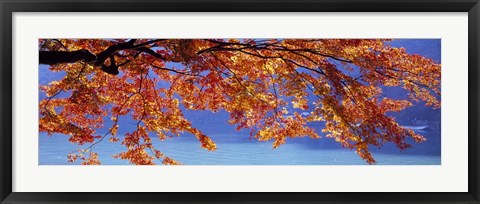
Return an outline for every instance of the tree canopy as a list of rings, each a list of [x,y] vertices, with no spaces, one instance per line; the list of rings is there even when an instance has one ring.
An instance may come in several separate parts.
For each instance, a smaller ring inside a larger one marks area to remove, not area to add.
[[[40,64],[49,64],[51,72],[63,72],[64,78],[39,87],[48,96],[40,101],[40,132],[68,134],[70,143],[89,146],[67,155],[70,162],[82,158],[82,164],[100,164],[99,155],[91,151],[94,145],[103,141],[118,142],[126,147],[126,151],[117,153],[114,157],[127,160],[134,164],[180,164],[152,145],[152,139],[164,140],[170,137],[189,133],[197,138],[201,147],[213,152],[217,147],[215,142],[186,119],[182,109],[193,110],[225,111],[230,114],[229,123],[238,130],[248,129],[253,137],[260,141],[273,141],[273,148],[278,148],[289,138],[301,137],[320,138],[321,134],[307,124],[313,122],[324,121],[325,125],[322,130],[327,138],[332,138],[346,148],[354,149],[359,156],[372,165],[375,161],[369,149],[392,142],[400,149],[411,147],[410,141],[420,142],[426,139],[412,130],[402,127],[388,112],[398,112],[419,101],[439,109],[441,65],[428,58],[407,53],[405,49],[389,46],[389,40],[379,39],[40,39],[39,44]],[[382,88],[389,86],[403,87],[409,94],[402,99],[393,99],[382,96]],[[136,129],[124,134],[123,139],[118,139],[119,119],[127,116],[136,122]],[[107,128],[106,119],[111,121]],[[299,114],[307,110],[308,114]]]

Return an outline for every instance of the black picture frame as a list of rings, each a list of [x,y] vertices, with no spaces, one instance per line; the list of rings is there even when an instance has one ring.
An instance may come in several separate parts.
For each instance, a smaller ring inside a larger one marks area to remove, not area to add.
[[[234,203],[377,203],[391,202],[410,203],[479,203],[480,199],[479,182],[479,110],[479,83],[480,79],[479,64],[479,18],[480,6],[478,0],[386,0],[382,1],[372,0],[302,0],[298,1],[290,0],[233,0],[227,1],[215,0],[89,0],[0,0],[1,19],[1,54],[0,58],[1,66],[0,113],[1,117],[0,126],[0,199],[1,203],[61,203],[65,202],[88,203]],[[12,12],[468,12],[468,106],[468,141],[468,165],[468,192],[462,193],[447,192],[429,193],[278,193],[103,193],[34,193],[12,192],[12,53]]]

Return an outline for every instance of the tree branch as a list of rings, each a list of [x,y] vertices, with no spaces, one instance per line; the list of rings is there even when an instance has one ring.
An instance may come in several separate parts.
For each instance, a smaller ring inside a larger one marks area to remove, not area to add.
[[[76,51],[39,51],[39,64],[47,64],[51,65],[65,63],[72,63],[80,61],[86,62],[90,62],[94,61],[98,58],[88,50],[78,50]]]

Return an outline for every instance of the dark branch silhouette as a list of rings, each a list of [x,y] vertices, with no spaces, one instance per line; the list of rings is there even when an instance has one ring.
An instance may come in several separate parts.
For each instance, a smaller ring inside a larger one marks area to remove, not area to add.
[[[87,62],[94,62],[94,66],[101,66],[101,70],[113,75],[119,74],[118,67],[123,66],[130,61],[120,64],[115,64],[114,54],[119,51],[128,49],[135,50],[140,52],[144,52],[153,56],[160,59],[165,60],[165,57],[157,53],[153,50],[149,48],[145,47],[146,46],[156,42],[163,41],[162,39],[153,40],[142,43],[135,45],[136,39],[132,39],[126,42],[113,45],[109,47],[105,50],[101,52],[96,55],[87,50],[70,51],[39,51],[39,63],[52,65],[66,63],[72,63],[80,61]],[[109,58],[110,60],[110,65],[105,65],[105,61]]]
[[[80,61],[87,62],[91,62],[96,60],[97,58],[96,56],[87,50],[79,50],[75,51],[40,51],[39,54],[39,63],[42,64],[47,64],[51,65],[65,63],[72,63]]]
[[[116,65],[115,60],[113,55],[110,55],[110,64],[111,65],[107,66],[103,64],[102,65],[101,71],[102,70],[107,73],[114,75],[118,75],[119,74],[118,67],[120,66]]]

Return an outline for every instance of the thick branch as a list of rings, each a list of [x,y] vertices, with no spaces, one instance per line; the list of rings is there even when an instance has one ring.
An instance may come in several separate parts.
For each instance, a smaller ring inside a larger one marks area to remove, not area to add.
[[[97,58],[96,56],[87,50],[78,50],[76,51],[70,51],[72,52],[66,51],[39,51],[39,64],[47,64],[51,65],[65,63],[72,63],[80,61],[87,62],[91,62],[96,60]]]
[[[134,42],[135,44],[136,39],[132,39],[127,42],[123,43],[116,44],[109,47],[108,48],[97,55],[97,59],[95,63],[96,66],[100,66],[103,65],[104,61],[111,55],[120,50],[128,49],[134,47]]]
[[[67,51],[39,51],[39,58],[40,64],[47,64],[51,65],[65,63],[72,63],[81,61],[86,62],[95,62],[94,65],[97,66],[101,66],[103,71],[114,75],[118,74],[118,67],[124,65],[130,61],[127,61],[121,64],[115,64],[113,56],[118,51],[130,49],[140,51],[136,56],[140,53],[144,52],[153,56],[160,59],[165,60],[165,57],[157,53],[149,48],[143,47],[156,42],[163,41],[163,39],[152,40],[135,45],[136,39],[132,39],[126,42],[113,45],[109,47],[105,50],[96,55],[87,50],[81,50],[69,52]],[[104,63],[109,58],[111,59],[111,63],[108,67]]]

